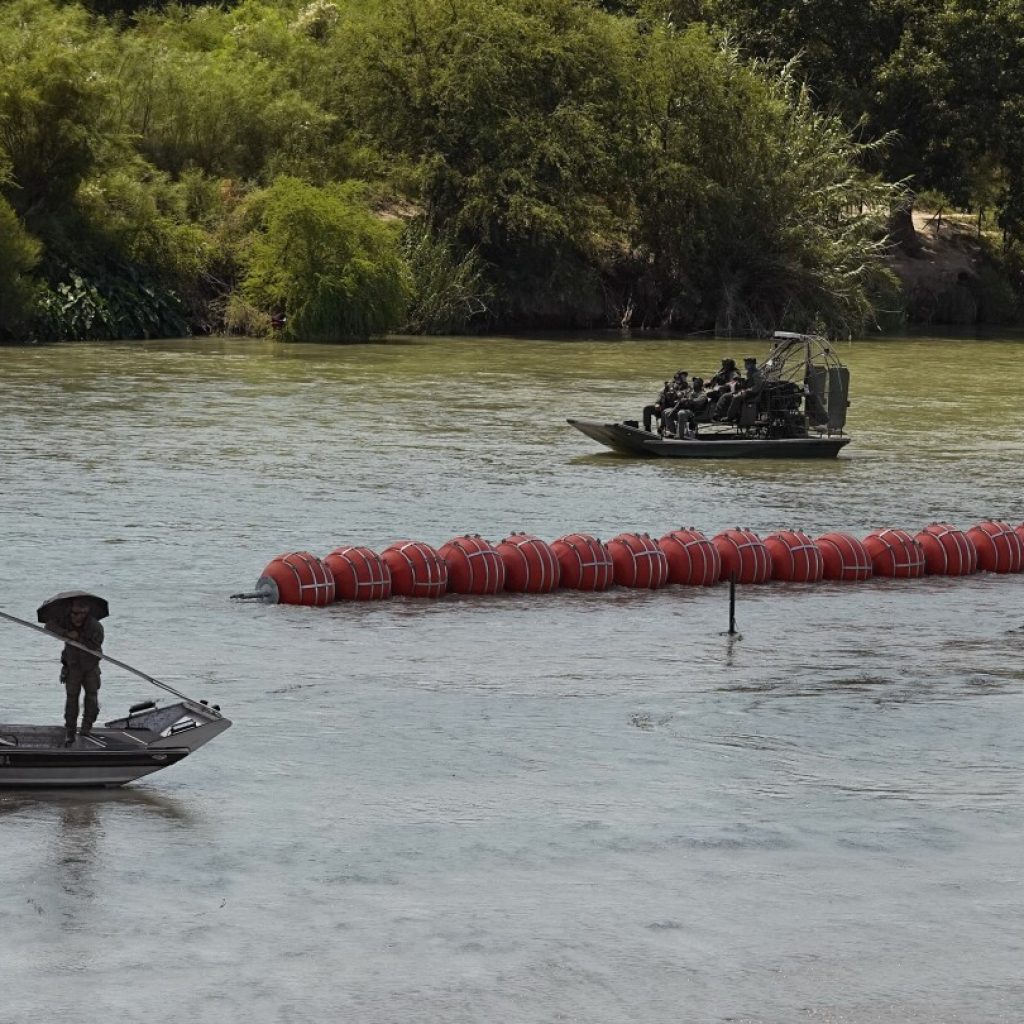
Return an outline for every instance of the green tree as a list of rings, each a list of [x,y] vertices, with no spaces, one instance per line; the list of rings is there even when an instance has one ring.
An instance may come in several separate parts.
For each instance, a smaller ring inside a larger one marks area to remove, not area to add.
[[[398,244],[398,228],[375,217],[363,200],[363,187],[356,183],[337,184],[319,188],[290,177],[281,177],[252,201],[259,228],[243,258],[246,271],[244,290],[247,298],[263,309],[287,315],[287,336],[301,340],[330,341],[364,338],[398,328],[405,315],[408,287]]]
[[[31,227],[72,203],[78,187],[102,159],[103,149],[112,142],[105,136],[104,115],[110,101],[109,78],[103,73],[100,58],[106,41],[80,7],[57,7],[44,0],[18,0],[0,7],[0,146],[8,155],[12,188],[6,189],[7,198]]]
[[[121,34],[121,58],[116,64],[118,103],[111,109],[116,113],[118,130],[134,135],[140,153],[155,166],[176,176],[195,168],[208,175],[268,183],[276,172],[306,168],[310,155],[329,148],[331,119],[301,93],[302,70],[309,62],[316,46],[299,28],[291,24],[287,9],[250,2],[228,12],[208,7],[193,10],[182,8],[140,16],[135,30]]]
[[[734,51],[720,49],[699,26],[682,33],[658,26],[646,38],[646,52],[633,86],[635,140],[629,151],[634,214],[631,247],[632,274],[621,304],[631,322],[656,326],[702,326],[713,322],[719,329],[766,331],[780,326],[823,327],[841,334],[860,329],[871,317],[873,297],[889,286],[882,264],[884,229],[872,212],[885,209],[894,192],[857,168],[866,147],[855,145],[839,119],[820,115],[787,70],[773,77],[765,69],[746,65]]]
[[[630,59],[631,25],[597,12],[588,4],[558,0],[381,0],[370,7],[350,7],[331,44],[335,93],[325,97],[367,140],[417,167],[420,201],[435,232],[453,237],[465,252],[474,248],[489,266],[496,317],[517,322],[570,322],[581,315],[592,320],[602,314],[597,270],[597,238],[615,227],[610,205],[619,187],[613,139],[619,131],[620,86]]]
[[[891,142],[883,152],[872,151],[873,166],[891,180],[907,179],[912,190],[935,189],[959,205],[978,205],[995,197],[1009,231],[1017,223],[1011,212],[1024,198],[1022,139],[1024,135],[1024,8],[1018,0],[727,0],[705,0],[708,21],[730,33],[742,50],[759,58],[785,62],[795,59],[819,106],[840,114],[851,129],[860,126],[874,138],[891,132]],[[650,0],[670,8],[674,0]]]
[[[31,273],[39,258],[40,246],[24,229],[12,207],[0,195],[0,337],[16,337],[26,328],[32,313],[35,288]]]

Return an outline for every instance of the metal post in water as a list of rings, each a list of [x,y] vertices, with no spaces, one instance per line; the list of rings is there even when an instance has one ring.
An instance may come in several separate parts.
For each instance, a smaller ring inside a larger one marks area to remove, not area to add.
[[[731,636],[736,634],[735,607],[736,573],[734,572],[730,574],[729,593],[729,623],[728,634]]]

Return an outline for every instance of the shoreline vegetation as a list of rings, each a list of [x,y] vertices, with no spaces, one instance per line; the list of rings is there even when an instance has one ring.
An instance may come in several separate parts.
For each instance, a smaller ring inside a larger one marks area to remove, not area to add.
[[[339,342],[394,332],[421,334],[597,329],[766,334],[775,329],[814,330],[842,337],[915,324],[1021,324],[1024,313],[1024,16],[1018,0],[843,0],[606,0],[244,0],[240,3],[140,5],[132,0],[0,0],[0,341],[144,338],[221,332]]]

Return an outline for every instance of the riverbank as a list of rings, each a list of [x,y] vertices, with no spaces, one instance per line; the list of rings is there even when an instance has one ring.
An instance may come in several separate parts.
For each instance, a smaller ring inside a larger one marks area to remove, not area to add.
[[[908,324],[921,326],[940,325],[952,326],[1020,324],[1022,298],[1016,295],[1004,268],[999,266],[995,254],[996,238],[983,233],[980,220],[973,215],[915,211],[913,217],[917,245],[912,253],[897,245],[889,258],[891,268],[899,279],[903,295],[904,316]]]

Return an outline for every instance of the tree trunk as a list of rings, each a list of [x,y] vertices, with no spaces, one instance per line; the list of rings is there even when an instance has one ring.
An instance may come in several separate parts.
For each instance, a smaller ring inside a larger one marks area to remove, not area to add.
[[[913,196],[907,196],[904,200],[890,210],[888,229],[891,239],[903,252],[912,257],[920,257],[924,249],[924,243],[913,225]]]

